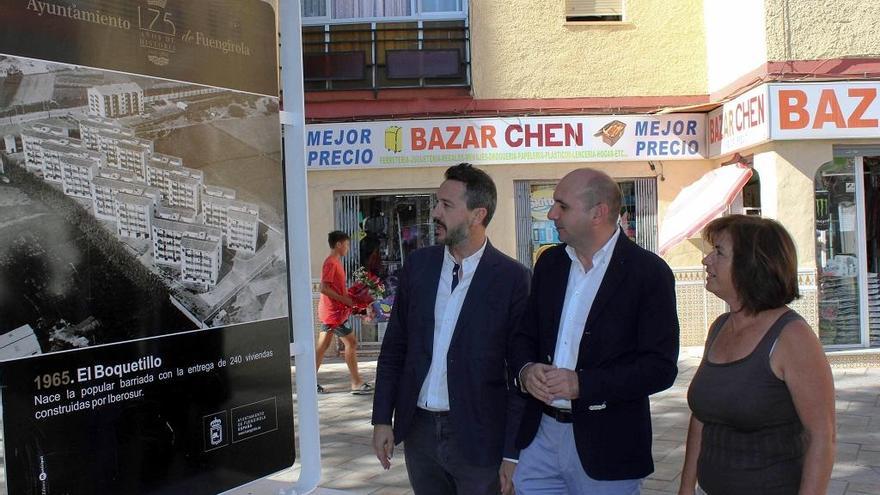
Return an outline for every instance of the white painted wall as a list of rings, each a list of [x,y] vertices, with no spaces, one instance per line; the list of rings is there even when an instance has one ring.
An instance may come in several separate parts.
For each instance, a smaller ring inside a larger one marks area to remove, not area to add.
[[[708,67],[708,88],[710,93],[720,90],[742,76],[756,69],[767,61],[767,45],[765,25],[765,0],[704,0],[704,13]]]

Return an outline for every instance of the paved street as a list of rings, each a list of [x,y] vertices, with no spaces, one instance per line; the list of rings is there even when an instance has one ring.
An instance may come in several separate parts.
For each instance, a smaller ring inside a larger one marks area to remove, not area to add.
[[[318,377],[329,393],[320,396],[323,473],[320,494],[327,495],[339,493],[382,495],[413,493],[409,487],[401,450],[396,450],[392,469],[386,473],[382,471],[370,448],[371,428],[370,422],[371,396],[354,396],[348,393],[348,380],[345,365],[338,359],[329,358]],[[834,369],[837,398],[838,453],[829,494],[863,495],[880,493],[880,379],[880,368]],[[682,460],[689,412],[685,396],[687,387],[699,362],[699,348],[690,348],[682,351],[679,376],[673,388],[652,398],[656,471],[644,484],[643,495],[676,494]],[[361,362],[361,370],[369,380],[374,376],[375,360]],[[281,478],[291,479],[296,473],[288,473]]]

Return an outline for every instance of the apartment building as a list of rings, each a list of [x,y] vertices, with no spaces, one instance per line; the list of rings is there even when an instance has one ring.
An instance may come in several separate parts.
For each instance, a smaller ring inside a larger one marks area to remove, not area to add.
[[[33,145],[41,151],[34,156],[39,156],[39,165],[38,169],[41,173],[44,180],[55,183],[62,183],[64,163],[68,157],[77,156],[82,149],[78,141],[67,138],[68,139],[47,141]]]
[[[197,210],[178,207],[174,207],[162,205],[158,205],[155,209],[154,214],[156,218],[161,219],[170,220],[188,223],[197,223],[199,219]]]
[[[181,279],[184,284],[195,286],[203,290],[208,290],[217,284],[219,276],[221,260],[221,242],[217,240],[202,240],[186,237],[180,240],[182,259],[182,266]]]
[[[132,194],[124,192],[118,192],[114,197],[114,210],[116,221],[117,236],[138,239],[149,239],[152,231],[153,209],[156,201],[154,197]]]
[[[203,173],[199,170],[184,167],[181,162],[173,160],[164,160],[162,155],[157,159],[154,155],[147,163],[146,170],[146,177],[147,183],[161,190],[164,203],[169,206],[173,206],[191,209],[199,209],[200,199],[204,181]]]
[[[227,247],[235,251],[241,251],[252,254],[256,252],[257,247],[259,223],[259,215],[256,208],[237,209],[231,206],[227,213],[226,242]]]
[[[152,222],[152,231],[153,253],[154,262],[159,264],[179,267],[182,259],[181,240],[187,238],[209,241],[221,241],[223,232],[219,229],[201,224],[191,223],[163,218],[156,216]]]
[[[142,88],[134,82],[91,87],[87,91],[89,114],[97,116],[115,118],[137,115],[144,113],[144,96]]]
[[[93,198],[93,188],[92,183],[97,175],[100,168],[103,164],[102,157],[87,158],[80,156],[73,155],[67,157],[62,168],[62,178],[61,182],[64,193],[69,196],[92,200]]]
[[[69,138],[67,130],[63,128],[45,123],[37,122],[24,127],[21,133],[22,146],[25,158],[26,169],[33,173],[42,173],[43,161],[42,156],[44,143],[61,143],[66,142]]]
[[[153,152],[153,142],[137,137],[132,130],[120,124],[118,120],[101,116],[89,116],[78,123],[80,139],[71,138],[66,129],[41,122],[32,123],[21,132],[28,169],[48,182],[58,184],[68,196],[90,200],[94,217],[113,223],[118,238],[151,240],[154,264],[178,268],[181,281],[199,290],[210,290],[218,283],[224,245],[233,251],[253,254],[257,252],[260,220],[258,205],[238,200],[234,189],[205,183],[202,171],[186,167],[180,157]]]
[[[97,175],[92,181],[92,187],[94,215],[100,219],[112,221],[116,221],[118,212],[117,203],[117,195],[121,193],[132,196],[148,197],[153,205],[160,203],[161,193],[158,189],[138,181],[136,175],[122,171],[115,170],[108,172],[106,168],[98,169]]]
[[[254,204],[234,199],[234,191],[226,188],[212,187],[209,194],[208,188],[202,198],[202,212],[205,223],[223,230],[225,245],[230,249],[252,253],[256,252],[258,237],[259,215],[259,207]]]
[[[122,125],[115,119],[96,116],[86,116],[79,121],[80,138],[86,147],[93,150],[106,152],[108,150],[102,149],[108,145],[103,143],[100,136],[103,132],[107,136],[116,136],[117,138],[128,139],[135,138],[135,134],[133,130]]]

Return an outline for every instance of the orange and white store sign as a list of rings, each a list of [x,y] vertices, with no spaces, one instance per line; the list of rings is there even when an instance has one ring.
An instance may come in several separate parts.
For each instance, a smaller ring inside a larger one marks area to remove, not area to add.
[[[784,83],[762,85],[750,90],[709,113],[707,125],[707,140],[710,157],[718,157],[773,140],[825,139],[846,138],[869,138],[880,137],[880,81],[863,82],[809,83],[800,84]]]
[[[866,82],[849,82],[794,84],[769,84],[770,109],[770,137],[774,140],[852,138],[880,138],[880,80]]]

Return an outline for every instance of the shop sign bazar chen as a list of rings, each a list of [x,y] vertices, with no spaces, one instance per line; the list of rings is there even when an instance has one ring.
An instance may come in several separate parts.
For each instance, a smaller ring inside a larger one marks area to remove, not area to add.
[[[828,83],[783,83],[758,86],[709,113],[708,132],[709,157],[723,156],[770,141],[817,139],[856,139],[880,137],[880,81],[847,81]]]
[[[695,160],[721,157],[773,140],[860,138],[880,137],[880,81],[822,83],[781,83],[761,85],[723,104],[708,114],[694,113],[651,115],[450,119],[314,124],[306,126],[306,157],[309,170],[322,169],[445,166],[462,162],[479,164],[579,162],[610,162],[664,160]]]
[[[560,117],[523,117],[432,120],[388,121],[308,125],[306,131],[306,156],[309,169],[414,167],[443,166],[464,162],[479,164],[629,161],[664,160],[695,160],[707,158],[705,114],[672,114],[655,116],[647,115]]]

